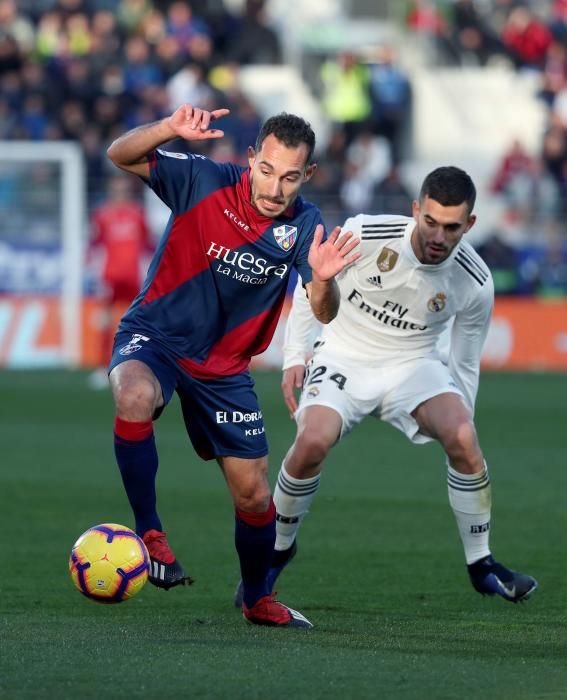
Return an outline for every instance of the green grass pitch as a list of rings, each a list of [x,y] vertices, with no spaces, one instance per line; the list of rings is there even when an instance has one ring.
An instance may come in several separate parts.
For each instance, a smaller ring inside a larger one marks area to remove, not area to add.
[[[131,698],[291,699],[488,700],[567,699],[567,512],[567,375],[484,374],[477,406],[477,425],[490,470],[493,489],[492,548],[497,559],[537,577],[540,588],[523,606],[477,595],[468,582],[457,532],[447,501],[445,460],[437,444],[417,448],[388,426],[369,420],[338,446],[329,458],[319,493],[300,532],[298,557],[278,582],[279,598],[314,621],[315,630],[278,630],[248,626],[231,602],[238,577],[231,504],[218,466],[196,459],[185,435],[176,398],[155,427],[162,461],[158,480],[160,511],[174,551],[197,582],[191,587],[163,592],[148,584],[136,598],[117,606],[103,606],[85,599],[73,587],[66,567],[71,545],[88,526],[107,521],[133,525],[114,461],[111,437],[113,410],[109,393],[88,391],[84,373],[46,372],[0,372],[0,500],[2,513],[0,583],[0,698]],[[279,394],[279,373],[255,375],[270,441],[272,482],[294,432]]]

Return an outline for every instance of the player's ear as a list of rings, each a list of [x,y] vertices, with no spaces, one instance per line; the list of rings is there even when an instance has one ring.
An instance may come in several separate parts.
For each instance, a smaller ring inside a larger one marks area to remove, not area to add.
[[[251,168],[256,158],[256,153],[254,148],[250,145],[248,148],[248,154],[247,152],[249,165]]]
[[[412,205],[412,216],[417,220],[419,216],[420,210],[420,205],[418,200],[413,200]]]
[[[306,182],[311,179],[317,168],[317,164],[316,163],[312,163],[306,167],[304,177],[302,182]]]
[[[475,223],[477,219],[476,214],[472,214],[468,217],[467,226],[465,230],[465,233],[469,231]]]

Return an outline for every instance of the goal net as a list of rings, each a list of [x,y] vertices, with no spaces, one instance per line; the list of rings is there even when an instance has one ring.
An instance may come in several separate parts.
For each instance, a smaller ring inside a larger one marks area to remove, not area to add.
[[[43,142],[11,141],[0,144],[0,366],[11,368],[44,367],[74,367],[79,364],[81,351],[81,308],[83,253],[86,235],[85,184],[81,147],[72,142]]]

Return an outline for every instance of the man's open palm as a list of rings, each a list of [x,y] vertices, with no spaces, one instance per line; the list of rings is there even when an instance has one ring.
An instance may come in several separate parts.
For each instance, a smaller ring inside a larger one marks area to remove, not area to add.
[[[313,240],[309,250],[308,261],[314,273],[320,280],[325,281],[333,278],[346,267],[360,258],[361,253],[357,252],[349,255],[354,248],[359,245],[360,241],[356,239],[350,231],[340,235],[341,227],[335,227],[327,239],[323,241],[324,228],[320,223],[316,228]]]

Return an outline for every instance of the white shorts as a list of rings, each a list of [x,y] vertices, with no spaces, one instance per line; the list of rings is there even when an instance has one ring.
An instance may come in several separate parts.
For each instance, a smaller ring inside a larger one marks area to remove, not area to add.
[[[337,358],[323,348],[316,353],[307,366],[305,382],[296,415],[308,406],[319,405],[326,406],[336,411],[342,418],[341,438],[349,432],[367,416],[374,416],[402,431],[413,443],[425,443],[433,440],[419,432],[419,426],[411,414],[419,404],[435,396],[445,393],[454,393],[463,396],[446,366],[441,361],[433,359],[423,359],[380,368],[364,368]]]

